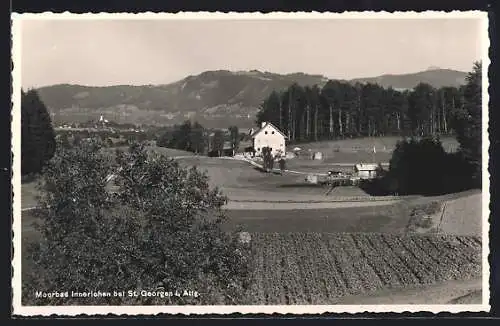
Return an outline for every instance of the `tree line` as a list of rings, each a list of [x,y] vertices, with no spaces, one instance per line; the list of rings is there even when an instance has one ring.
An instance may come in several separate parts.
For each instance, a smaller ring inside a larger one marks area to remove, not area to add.
[[[264,100],[258,113],[256,122],[259,127],[261,122],[268,121],[280,128],[289,138],[291,143],[355,137],[398,135],[403,136],[422,136],[452,133],[455,117],[458,111],[465,106],[466,86],[437,88],[425,83],[421,83],[411,90],[398,90],[391,88],[384,88],[376,84],[371,83],[363,84],[359,83],[353,84],[344,81],[330,80],[321,88],[317,85],[303,87],[295,83],[282,92],[274,91]]]
[[[31,89],[27,91],[21,90],[21,172],[24,177],[41,171],[46,162],[52,158],[56,149],[55,135],[52,126],[50,115],[46,107],[35,90]]]
[[[466,77],[466,84],[460,89],[461,97],[461,105],[452,111],[453,117],[452,122],[453,132],[460,146],[458,151],[454,153],[447,153],[443,148],[438,136],[431,134],[433,130],[430,122],[437,121],[428,119],[426,124],[420,126],[426,126],[428,134],[421,138],[410,138],[399,141],[393,152],[388,173],[382,180],[373,182],[367,182],[364,186],[366,191],[373,194],[396,193],[401,195],[410,194],[419,194],[432,195],[462,191],[468,189],[481,187],[482,171],[482,69],[481,63],[475,63],[472,70]]]
[[[229,142],[233,151],[237,151],[241,139],[238,127],[236,126],[230,126],[228,129],[228,135],[222,130],[212,130],[204,128],[199,122],[187,120],[182,125],[175,125],[172,129],[166,130],[157,138],[157,145],[161,147],[165,147],[188,151],[198,154],[209,154],[222,157],[225,143]]]

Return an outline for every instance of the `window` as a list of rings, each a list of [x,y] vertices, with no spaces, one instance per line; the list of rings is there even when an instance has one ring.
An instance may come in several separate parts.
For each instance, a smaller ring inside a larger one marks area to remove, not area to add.
[[[272,134],[275,134],[274,130],[273,132],[272,130]]]
[[[257,148],[257,151],[260,151],[260,148]]]
[[[265,132],[266,136],[268,133],[266,130]]]

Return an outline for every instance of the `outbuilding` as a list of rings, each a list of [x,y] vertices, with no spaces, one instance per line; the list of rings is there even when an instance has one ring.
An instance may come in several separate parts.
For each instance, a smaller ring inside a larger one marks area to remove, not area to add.
[[[372,163],[360,163],[355,165],[354,170],[355,174],[361,179],[371,179],[375,178],[380,175],[381,169],[381,168],[380,164]]]

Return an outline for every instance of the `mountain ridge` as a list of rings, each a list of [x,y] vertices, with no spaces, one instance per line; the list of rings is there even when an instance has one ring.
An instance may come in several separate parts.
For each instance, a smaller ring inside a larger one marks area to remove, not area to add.
[[[435,67],[431,67],[426,70],[407,74],[384,74],[379,76],[373,77],[351,79],[350,82],[369,82],[376,83],[385,88],[392,86],[393,88],[406,89],[414,88],[419,83],[426,83],[438,88],[445,86],[453,86],[457,87],[463,84],[465,81],[466,72],[450,69],[446,69]]]
[[[55,122],[81,122],[96,118],[102,115],[108,119],[123,123],[148,124],[173,124],[192,118],[207,126],[218,128],[234,124],[244,128],[252,126],[260,104],[273,90],[280,91],[295,83],[304,86],[317,85],[321,88],[330,79],[322,75],[299,72],[284,74],[256,70],[244,71],[212,70],[188,76],[180,80],[167,84],[95,86],[87,86],[75,84],[58,84],[37,88],[41,98],[48,108]],[[450,86],[459,86],[465,82],[466,73],[450,69],[437,69],[408,74],[391,74],[341,81],[353,83],[376,83],[384,87],[392,87],[396,89],[406,89],[415,87],[419,82],[426,82],[435,87]]]

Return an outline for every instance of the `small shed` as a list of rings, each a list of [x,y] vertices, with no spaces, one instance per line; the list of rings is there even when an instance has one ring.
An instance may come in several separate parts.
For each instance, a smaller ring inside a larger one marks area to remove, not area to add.
[[[354,170],[355,174],[361,179],[371,179],[375,178],[379,175],[381,171],[381,167],[380,164],[372,163],[360,163],[355,165]]]

